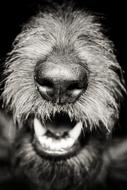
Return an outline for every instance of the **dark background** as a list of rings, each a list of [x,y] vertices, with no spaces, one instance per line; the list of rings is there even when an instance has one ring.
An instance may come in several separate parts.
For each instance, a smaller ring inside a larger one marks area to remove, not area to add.
[[[127,6],[125,2],[126,1],[118,0],[114,1],[110,0],[74,0],[74,3],[75,1],[77,7],[82,8],[86,8],[93,11],[99,15],[102,19],[102,23],[104,24],[106,33],[110,39],[114,42],[115,46],[115,50],[118,61],[120,64],[124,72],[124,77],[127,85],[127,69],[126,58],[127,54],[126,50],[127,38]],[[1,74],[2,66],[2,62],[4,62],[4,58],[6,57],[6,53],[10,51],[11,49],[11,45],[13,41],[16,36],[20,31],[23,24],[30,16],[36,13],[39,6],[39,5],[43,7],[47,2],[52,2],[53,0],[18,0],[1,0],[0,3],[0,63],[0,76]],[[125,101],[124,106],[126,109],[122,109],[121,115],[123,116],[121,117],[122,123],[122,129],[124,129],[121,134],[127,134],[127,127],[126,125],[127,121],[127,101]],[[56,2],[61,3],[64,1],[62,0],[55,0]],[[64,0],[65,2],[67,1],[68,2],[70,0]]]

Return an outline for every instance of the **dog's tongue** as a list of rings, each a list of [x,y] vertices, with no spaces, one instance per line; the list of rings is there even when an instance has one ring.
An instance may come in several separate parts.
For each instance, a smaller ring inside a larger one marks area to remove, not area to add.
[[[82,126],[82,122],[78,122],[71,130],[68,126],[63,125],[59,126],[60,129],[58,130],[58,125],[56,130],[56,126],[53,124],[52,126],[50,122],[49,121],[48,126],[44,127],[41,123],[36,117],[34,120],[34,128],[36,137],[40,143],[42,147],[43,151],[47,152],[51,154],[57,153],[55,154],[61,154],[66,152],[74,145],[78,138],[81,132]],[[65,131],[67,135],[64,137],[63,135]],[[59,136],[59,138],[55,138],[58,136]],[[47,134],[50,133],[50,136]],[[69,128],[67,131],[67,127]]]

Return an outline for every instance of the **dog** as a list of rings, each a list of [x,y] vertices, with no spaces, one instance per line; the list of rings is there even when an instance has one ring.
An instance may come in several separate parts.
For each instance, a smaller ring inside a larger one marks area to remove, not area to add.
[[[41,10],[24,25],[21,32],[16,38],[14,42],[12,51],[9,53],[5,62],[4,77],[4,88],[1,96],[3,103],[3,108],[1,112],[1,118],[6,118],[9,112],[8,121],[4,120],[7,130],[11,121],[12,134],[13,138],[9,142],[11,145],[7,154],[9,158],[6,162],[4,166],[2,164],[0,171],[1,175],[7,173],[0,181],[0,186],[2,190],[18,189],[23,188],[29,190],[85,190],[120,188],[126,187],[126,178],[127,143],[126,139],[120,140],[114,140],[112,137],[112,132],[119,122],[121,107],[126,92],[122,70],[116,58],[113,48],[113,43],[103,34],[101,25],[93,14],[84,10],[77,10],[70,6],[60,6],[56,6]]]

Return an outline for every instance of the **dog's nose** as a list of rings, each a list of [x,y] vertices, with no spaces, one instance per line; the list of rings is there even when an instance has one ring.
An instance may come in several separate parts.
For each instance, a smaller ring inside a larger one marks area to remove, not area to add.
[[[56,64],[49,62],[48,62],[41,64],[42,63],[38,63],[35,68],[35,79],[38,90],[43,98],[47,100],[47,101],[51,101],[55,103],[61,104],[70,103],[74,103],[77,99],[83,92],[85,89],[86,91],[87,83],[87,75],[86,71],[83,66],[76,64],[67,65],[63,64]]]

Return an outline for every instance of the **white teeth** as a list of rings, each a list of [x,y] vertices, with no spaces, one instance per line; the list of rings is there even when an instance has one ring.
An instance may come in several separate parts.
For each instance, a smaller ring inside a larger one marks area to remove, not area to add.
[[[68,136],[64,138],[61,137],[61,139],[56,139],[52,137],[48,137],[46,134],[47,130],[36,117],[34,120],[34,128],[36,137],[40,143],[42,147],[43,151],[47,152],[48,153],[53,153],[51,154],[56,153],[61,154],[66,152],[69,151],[69,150],[75,143],[81,133],[82,127],[83,127],[82,122],[78,122],[74,127],[73,129],[68,132]]]
[[[67,146],[66,139],[61,139],[61,146],[62,148],[66,148]]]
[[[71,148],[74,144],[75,141],[73,141],[75,140],[70,138],[58,140],[54,139],[54,140],[50,137],[43,136],[39,136],[38,139],[40,143],[41,144],[43,149],[49,149],[53,151],[59,151]]]
[[[62,148],[61,144],[59,140],[54,140],[56,141],[51,144],[50,145],[50,149],[53,150],[58,150],[62,149]]]
[[[68,141],[67,146],[68,148],[73,146],[75,141],[74,140],[74,139],[69,138]]]
[[[69,131],[69,136],[75,140],[78,139],[79,136],[83,127],[82,122],[81,121],[77,123],[73,129]]]
[[[47,129],[43,126],[42,125],[38,119],[36,118],[34,118],[34,127],[35,133],[37,137],[39,136],[43,136],[47,131]]]

